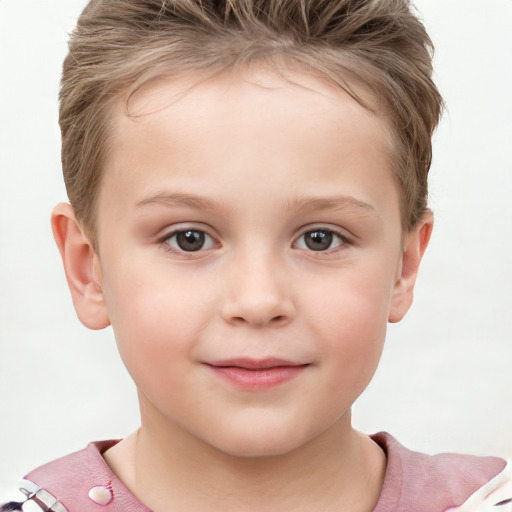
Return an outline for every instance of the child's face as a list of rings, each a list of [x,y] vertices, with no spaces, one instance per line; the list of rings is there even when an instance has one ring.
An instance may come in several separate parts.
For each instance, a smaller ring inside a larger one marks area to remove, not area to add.
[[[222,77],[202,83],[176,99],[185,88],[164,80],[147,87],[132,100],[130,119],[121,103],[114,117],[115,133],[99,200],[97,275],[123,360],[139,388],[143,424],[178,430],[230,454],[245,455],[281,454],[309,442],[332,427],[349,428],[349,408],[371,379],[381,354],[388,320],[402,316],[400,289],[403,247],[398,192],[389,167],[389,137],[385,121],[364,109],[348,96],[308,76],[292,76],[309,88],[298,87],[260,70],[245,78]]]

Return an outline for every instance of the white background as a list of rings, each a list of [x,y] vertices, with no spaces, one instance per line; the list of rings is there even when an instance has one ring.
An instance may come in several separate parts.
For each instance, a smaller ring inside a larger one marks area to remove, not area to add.
[[[418,281],[415,304],[404,322],[390,326],[387,347],[375,379],[354,408],[354,423],[364,431],[388,430],[406,446],[426,452],[455,451],[512,456],[512,57],[512,0],[422,0],[417,3],[436,46],[436,79],[449,107],[434,142],[434,162],[431,174],[431,204],[436,216],[435,232]],[[88,331],[76,320],[48,220],[53,204],[66,199],[61,179],[56,100],[61,63],[66,51],[66,38],[85,2],[81,0],[0,0],[0,452],[0,490],[11,486],[34,466],[84,446],[92,440],[123,436],[137,427],[138,415],[134,387],[119,361],[110,329],[100,332]]]

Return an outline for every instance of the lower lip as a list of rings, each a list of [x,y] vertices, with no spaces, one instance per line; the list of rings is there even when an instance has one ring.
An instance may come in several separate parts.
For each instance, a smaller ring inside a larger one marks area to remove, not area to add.
[[[292,380],[298,376],[306,369],[308,365],[286,366],[279,366],[261,369],[250,369],[233,366],[217,366],[207,365],[214,374],[237,388],[248,391],[266,391],[277,387]]]

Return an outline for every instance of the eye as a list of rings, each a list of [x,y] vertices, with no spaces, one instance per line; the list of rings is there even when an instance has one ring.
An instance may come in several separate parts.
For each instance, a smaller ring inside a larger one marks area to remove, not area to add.
[[[175,231],[171,236],[166,238],[165,243],[169,245],[174,250],[182,252],[195,252],[212,248],[216,245],[215,241],[203,231],[194,229],[183,229],[185,230]]]
[[[298,248],[303,249],[307,249],[318,252],[333,249],[347,243],[347,239],[334,231],[327,229],[316,229],[305,232],[298,240],[295,245]]]

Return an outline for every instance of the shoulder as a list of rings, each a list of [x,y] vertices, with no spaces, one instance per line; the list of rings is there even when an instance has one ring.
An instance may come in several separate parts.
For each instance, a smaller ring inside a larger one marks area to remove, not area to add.
[[[112,472],[102,457],[102,453],[119,441],[103,441],[91,443],[84,449],[66,456],[44,465],[27,474],[20,484],[20,490],[30,504],[29,510],[38,510],[52,512],[98,512],[108,505],[109,512],[151,512],[134,497]],[[0,508],[0,512],[9,512],[21,509],[21,504],[12,503],[7,504]]]
[[[496,457],[482,457],[449,453],[429,455],[406,449],[391,436],[385,433],[380,433],[370,437],[386,451],[388,461],[384,486],[377,506],[373,512],[383,512],[391,510],[398,512],[410,512],[412,506],[416,512],[435,512],[439,511],[466,512],[477,512],[484,511],[507,512],[512,511],[512,465],[503,459]],[[510,506],[505,505],[510,499]]]

